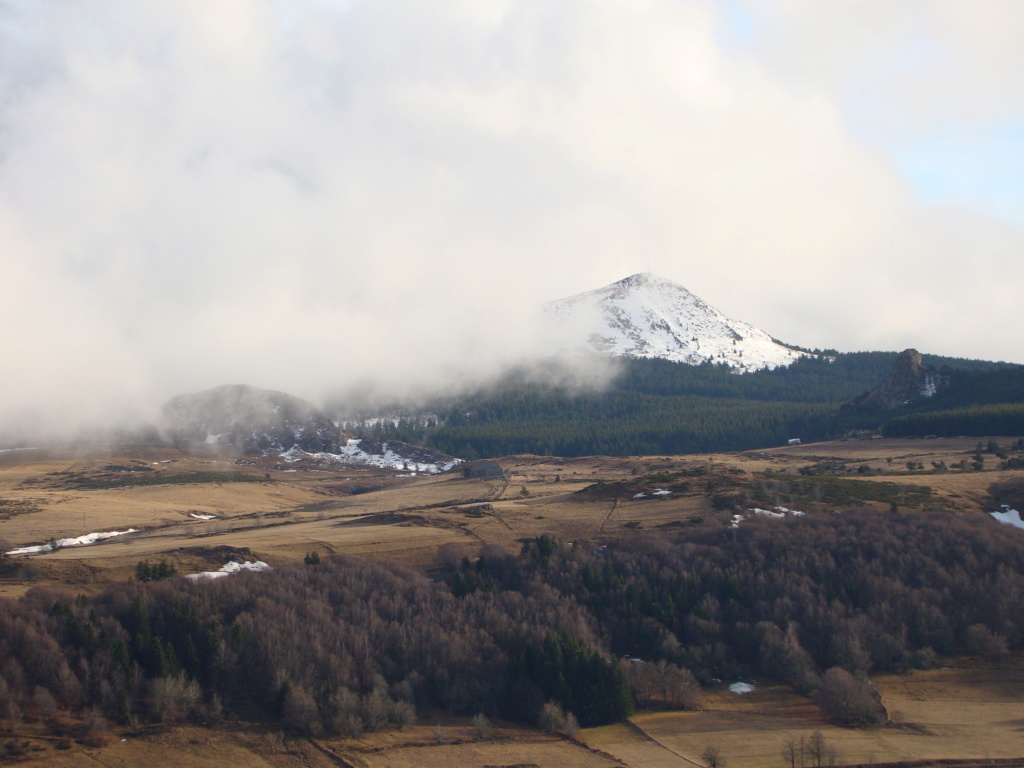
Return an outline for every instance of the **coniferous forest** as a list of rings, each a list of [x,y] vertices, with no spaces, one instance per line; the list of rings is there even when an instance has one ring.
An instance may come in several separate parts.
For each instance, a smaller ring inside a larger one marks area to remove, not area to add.
[[[944,654],[1002,656],[1024,644],[1019,598],[1024,591],[1024,531],[947,513],[859,512],[746,522],[739,527],[598,545],[541,537],[525,541],[515,556],[493,551],[440,568],[435,579],[397,565],[340,556],[215,580],[157,579],[113,586],[94,598],[38,588],[19,600],[0,599],[0,704],[8,716],[44,701],[124,723],[232,716],[272,718],[293,732],[350,734],[409,723],[427,708],[536,721],[558,711],[586,726],[622,720],[636,706],[698,706],[700,685],[750,675],[780,680],[816,697],[828,715],[839,722],[864,723],[885,719],[864,674],[931,666]]]
[[[620,359],[618,375],[602,390],[549,383],[570,378],[557,372],[546,377],[523,371],[509,373],[500,383],[456,397],[439,398],[413,407],[399,403],[362,411],[351,403],[336,409],[342,422],[355,432],[379,440],[395,439],[428,446],[465,459],[520,454],[573,456],[671,454],[743,450],[783,444],[789,439],[824,440],[861,430],[880,431],[896,436],[1021,434],[1020,414],[1014,411],[1012,424],[999,421],[1007,415],[974,408],[1024,402],[1024,367],[925,355],[924,364],[942,372],[952,385],[935,399],[901,412],[842,409],[843,404],[875,387],[891,370],[897,354],[877,352],[841,353],[826,352],[777,369],[737,375],[724,365],[707,364],[696,366],[656,359]]]

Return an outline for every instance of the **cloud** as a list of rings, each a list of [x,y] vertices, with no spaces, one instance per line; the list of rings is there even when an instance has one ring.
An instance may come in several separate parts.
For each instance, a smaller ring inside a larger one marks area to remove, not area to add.
[[[728,12],[712,2],[586,0],[501,2],[266,0],[61,3],[0,3],[0,314],[6,374],[0,390],[5,416],[96,412],[132,401],[140,410],[180,392],[240,381],[313,397],[372,375],[393,384],[487,375],[542,348],[539,304],[649,269],[676,280],[721,309],[792,343],[853,349],[907,347],[967,356],[1019,358],[1024,332],[980,317],[1021,283],[1021,228],[981,210],[923,200],[882,140],[904,141],[940,121],[964,135],[1021,117],[1017,20],[996,0],[966,18],[956,2],[833,5],[749,2],[750,30],[723,45]]]

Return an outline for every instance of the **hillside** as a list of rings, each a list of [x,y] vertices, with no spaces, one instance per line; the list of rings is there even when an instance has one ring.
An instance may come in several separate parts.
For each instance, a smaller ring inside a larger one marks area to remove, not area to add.
[[[583,389],[546,383],[561,378],[554,374],[541,378],[526,370],[508,375],[499,384],[458,397],[436,398],[415,406],[399,403],[380,409],[360,410],[355,403],[337,404],[337,417],[350,429],[381,439],[399,439],[428,446],[466,458],[489,457],[520,453],[563,456],[665,454],[751,449],[783,444],[789,439],[827,439],[854,430],[875,430],[902,413],[870,407],[840,410],[842,405],[877,387],[889,374],[898,358],[896,353],[868,352],[803,357],[791,365],[737,375],[728,366],[706,363],[698,366],[658,359],[622,358],[618,376],[604,389]],[[928,407],[940,408],[969,397],[974,388],[996,399],[1015,396],[1012,384],[1024,369],[1000,364],[923,355],[923,363],[931,369],[949,371],[950,389],[928,401]]]
[[[287,450],[294,446],[309,451],[337,452],[344,439],[334,423],[311,403],[288,394],[244,385],[227,385],[197,393],[178,395],[162,407],[163,425],[173,440],[190,444],[229,446],[248,453],[270,450]]]

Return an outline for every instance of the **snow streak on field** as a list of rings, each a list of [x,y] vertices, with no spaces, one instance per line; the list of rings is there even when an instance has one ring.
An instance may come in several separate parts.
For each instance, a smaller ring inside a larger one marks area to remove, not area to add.
[[[58,539],[42,544],[20,548],[6,552],[7,555],[16,555],[49,552],[66,547],[89,545],[114,537],[136,532],[135,528],[122,531],[89,533],[79,537]]]

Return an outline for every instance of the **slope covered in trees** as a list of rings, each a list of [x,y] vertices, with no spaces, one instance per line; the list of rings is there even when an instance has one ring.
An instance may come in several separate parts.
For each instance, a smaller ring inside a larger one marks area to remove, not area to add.
[[[931,665],[938,654],[1003,655],[1024,645],[1024,619],[1018,605],[1024,586],[1024,532],[988,520],[936,513],[859,513],[745,521],[739,528],[611,544],[565,543],[546,535],[526,542],[518,555],[489,552],[475,562],[466,559],[438,582],[399,566],[341,557],[210,581],[178,578],[118,585],[93,598],[36,589],[20,600],[0,599],[0,703],[9,719],[36,701],[51,700],[68,709],[88,709],[119,722],[251,713],[253,706],[295,732],[348,734],[410,722],[422,706],[537,720],[544,712],[571,711],[583,726],[614,722],[632,711],[631,689],[644,704],[699,702],[691,672],[704,683],[751,673],[789,682],[851,722],[880,717],[859,674]],[[644,658],[643,668],[617,661],[622,656]]]
[[[524,371],[511,374],[499,384],[458,397],[439,398],[414,409],[398,405],[363,413],[352,407],[339,415],[351,429],[379,440],[397,439],[431,446],[446,453],[470,459],[525,453],[571,456],[592,455],[625,455],[742,450],[781,444],[790,438],[823,439],[839,436],[850,430],[877,429],[894,414],[867,410],[841,411],[839,406],[875,386],[892,369],[896,353],[869,352],[805,357],[789,367],[738,375],[725,366],[710,364],[695,366],[661,360],[622,359],[617,377],[601,390],[546,383],[569,378],[555,373],[541,378]],[[1023,398],[1024,369],[994,363],[925,356],[926,365],[954,373],[952,390],[929,409],[967,403],[973,392],[982,392],[986,402],[1020,402]]]

